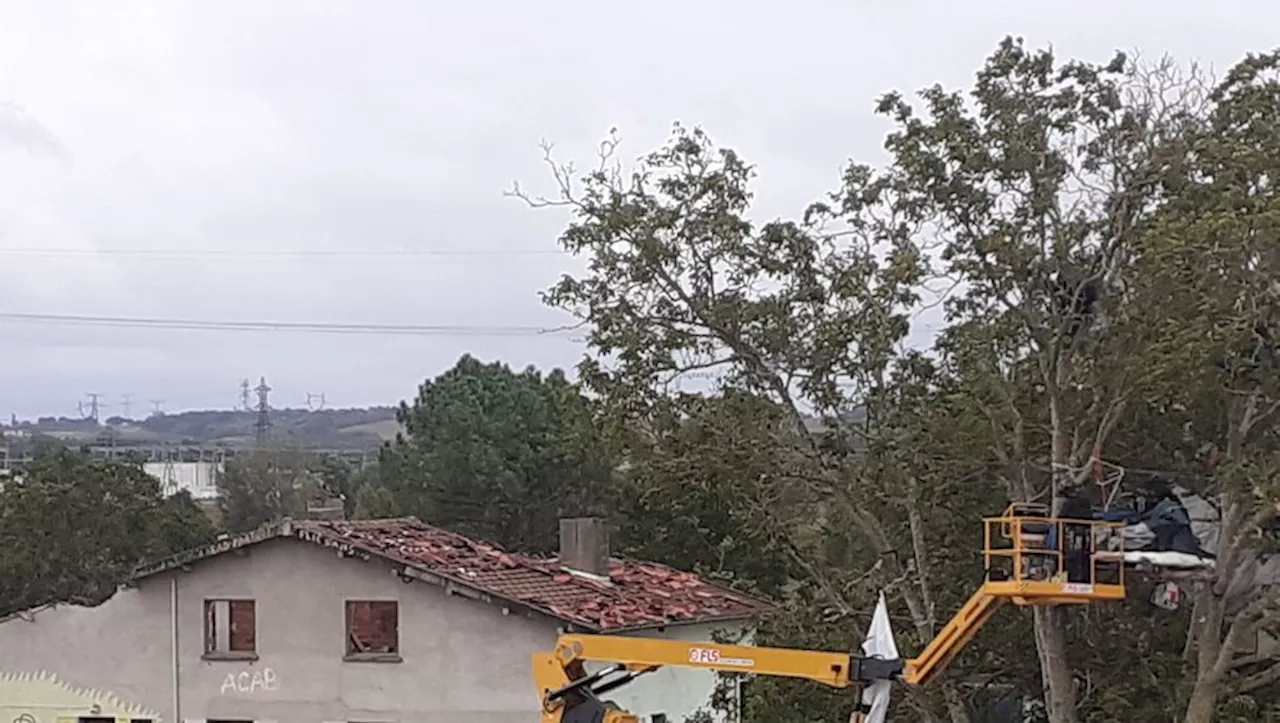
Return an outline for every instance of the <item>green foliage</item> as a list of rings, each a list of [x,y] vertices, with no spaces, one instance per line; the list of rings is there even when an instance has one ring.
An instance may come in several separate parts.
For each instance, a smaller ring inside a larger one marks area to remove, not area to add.
[[[326,457],[321,460],[316,471],[320,488],[328,497],[342,501],[344,519],[352,519],[355,515],[360,489],[369,474],[362,470],[357,470],[340,458]]]
[[[241,533],[288,517],[303,518],[307,515],[307,502],[318,501],[324,496],[325,478],[314,458],[299,450],[279,449],[264,449],[241,454],[226,463],[223,473],[218,478],[218,503],[221,523],[230,533]],[[336,469],[331,469],[329,475],[337,474]]]
[[[773,598],[779,597],[797,572],[791,569],[795,552],[784,535],[780,535],[762,505],[778,504],[779,500],[769,500],[770,480],[788,474],[776,448],[762,441],[775,437],[783,419],[777,407],[756,397],[731,392],[724,395],[690,400],[686,415],[656,415],[650,428],[630,441],[621,480],[620,523],[623,553],[635,558],[660,561],[735,588]]]
[[[1189,133],[1187,169],[1140,239],[1140,254],[1134,261],[1133,300],[1144,319],[1153,365],[1145,392],[1156,398],[1205,462],[1200,489],[1217,497],[1223,511],[1215,579],[1195,592],[1196,624],[1186,647],[1196,665],[1185,717],[1188,723],[1222,719],[1259,719],[1273,701],[1280,663],[1255,661],[1238,649],[1253,627],[1275,628],[1279,598],[1271,587],[1250,580],[1252,561],[1258,554],[1275,552],[1273,528],[1280,509],[1280,364],[1280,200],[1273,184],[1280,146],[1280,52],[1249,57],[1233,68],[1210,94],[1210,107]]]
[[[110,597],[138,563],[210,542],[215,532],[210,521],[186,493],[163,498],[158,481],[133,463],[93,461],[71,451],[55,449],[40,455],[22,477],[5,479],[0,485],[0,580],[0,616],[55,601],[95,606]]]
[[[581,278],[566,277],[545,294],[546,302],[591,321],[586,340],[601,357],[617,357],[609,370],[589,358],[580,370],[586,383],[595,391],[639,405],[650,403],[676,379],[692,371],[718,370],[726,384],[782,403],[799,396],[811,401],[819,413],[838,415],[849,410],[843,382],[869,382],[887,364],[895,345],[907,332],[906,306],[913,302],[922,268],[917,250],[894,225],[876,221],[868,208],[848,210],[849,240],[841,241],[824,231],[837,212],[821,203],[806,211],[804,222],[777,221],[757,227],[745,217],[751,198],[752,168],[732,150],[718,149],[701,130],[688,130],[677,124],[669,144],[642,159],[629,175],[616,165],[588,174],[578,194],[562,174],[559,204],[571,208],[576,220],[560,239],[567,251],[589,256],[588,273]],[[844,196],[855,198],[865,181],[859,168],[850,171]],[[890,245],[889,258],[881,263],[882,244]]]
[[[594,419],[593,406],[558,369],[545,376],[531,367],[518,374],[502,363],[486,364],[465,355],[451,370],[422,384],[412,404],[402,404],[398,417],[406,432],[387,450],[356,500],[358,515],[413,515],[425,521],[521,550],[548,552],[556,548],[559,516],[609,512],[611,465]]]

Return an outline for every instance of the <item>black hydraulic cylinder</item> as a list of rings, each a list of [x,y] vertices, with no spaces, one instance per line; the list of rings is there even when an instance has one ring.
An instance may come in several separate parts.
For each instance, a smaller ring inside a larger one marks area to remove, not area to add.
[[[903,659],[863,658],[851,657],[850,676],[853,681],[868,683],[883,680],[893,680],[901,678],[905,665]]]

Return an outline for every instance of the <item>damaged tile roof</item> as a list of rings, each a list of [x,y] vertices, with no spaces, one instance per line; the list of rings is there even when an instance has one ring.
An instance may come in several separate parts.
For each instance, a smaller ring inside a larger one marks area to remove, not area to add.
[[[464,594],[519,605],[596,632],[610,632],[675,624],[751,618],[774,608],[771,603],[725,589],[691,574],[654,563],[611,559],[608,580],[567,572],[554,559],[522,554],[409,519],[359,521],[287,521],[270,529],[225,540],[183,557],[138,570],[139,578],[264,539],[290,536],[366,559],[376,557],[404,565],[406,574],[442,584]]]

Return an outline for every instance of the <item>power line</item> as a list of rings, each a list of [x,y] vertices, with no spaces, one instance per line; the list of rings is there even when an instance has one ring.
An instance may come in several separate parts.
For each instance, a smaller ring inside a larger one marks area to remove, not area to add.
[[[311,333],[380,335],[435,336],[549,336],[569,330],[531,326],[390,324],[258,321],[207,320],[54,314],[41,314],[10,312],[0,312],[0,321],[69,325],[202,331],[281,331]]]
[[[355,258],[465,257],[495,257],[553,256],[564,255],[559,249],[387,249],[383,250],[299,249],[290,250],[232,249],[130,248],[82,248],[0,247],[0,255],[7,256],[81,257],[88,256],[149,258],[176,258],[221,257],[234,259],[274,257],[279,258]]]

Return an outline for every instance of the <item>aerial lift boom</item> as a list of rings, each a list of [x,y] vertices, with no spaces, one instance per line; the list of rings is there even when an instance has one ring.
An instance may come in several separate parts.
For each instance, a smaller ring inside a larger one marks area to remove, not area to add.
[[[845,653],[690,642],[602,635],[561,635],[554,652],[534,654],[534,677],[542,696],[542,721],[550,723],[639,723],[640,718],[599,698],[643,675],[666,665],[720,671],[730,671],[811,680],[837,689],[893,678],[902,673],[903,661],[859,657]],[[586,673],[586,662],[607,662],[611,665],[595,673]]]
[[[599,697],[661,667],[671,666],[805,679],[836,688],[868,686],[895,679],[914,686],[931,683],[963,649],[1005,601],[1021,606],[1084,604],[1102,600],[1121,600],[1125,596],[1122,537],[1117,523],[1049,517],[1043,505],[1014,504],[1001,517],[985,519],[985,581],[917,657],[907,660],[852,655],[845,653],[593,635],[562,635],[553,652],[533,655],[534,676],[542,703],[542,723],[639,723],[640,718]],[[598,672],[587,673],[587,661],[611,664]]]

